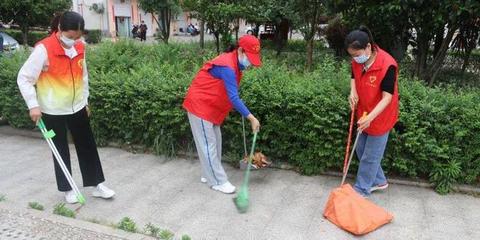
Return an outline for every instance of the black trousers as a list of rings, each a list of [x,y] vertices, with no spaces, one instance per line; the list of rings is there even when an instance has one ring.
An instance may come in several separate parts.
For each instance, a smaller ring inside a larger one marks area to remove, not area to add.
[[[73,139],[77,154],[83,181],[83,186],[95,186],[105,181],[102,168],[93,134],[91,128],[86,108],[84,108],[76,113],[68,115],[53,115],[43,114],[42,118],[48,130],[52,129],[56,135],[53,139],[53,141],[70,173],[71,173],[71,165],[67,134],[67,130],[69,130]],[[63,192],[72,190],[70,186],[54,156],[53,155],[54,160],[55,172],[58,190]]]

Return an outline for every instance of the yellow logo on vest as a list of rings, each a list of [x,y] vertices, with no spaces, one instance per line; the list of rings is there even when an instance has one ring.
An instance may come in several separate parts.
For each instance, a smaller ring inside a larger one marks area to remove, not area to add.
[[[367,84],[372,87],[376,87],[375,83],[377,79],[376,76],[369,76],[369,82]]]
[[[85,60],[84,59],[80,59],[80,61],[79,59],[77,63],[79,68],[83,69],[84,64]]]

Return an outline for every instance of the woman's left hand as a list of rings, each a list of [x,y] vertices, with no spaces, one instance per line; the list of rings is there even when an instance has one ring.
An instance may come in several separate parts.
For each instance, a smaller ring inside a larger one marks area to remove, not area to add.
[[[367,117],[365,117],[361,118],[357,123],[359,132],[360,131],[363,131],[369,127],[373,119],[372,120],[369,114]]]

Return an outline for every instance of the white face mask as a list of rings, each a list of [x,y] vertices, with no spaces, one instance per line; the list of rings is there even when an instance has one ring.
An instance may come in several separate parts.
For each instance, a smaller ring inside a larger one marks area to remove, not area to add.
[[[244,68],[244,69],[248,68],[251,64],[246,55],[244,53],[243,57],[240,57],[239,55],[239,62]]]
[[[71,48],[75,43],[75,40],[65,37],[62,33],[60,39],[63,42],[67,48]]]
[[[362,54],[362,55],[355,57],[352,58],[357,62],[357,63],[362,64],[368,61],[369,58],[370,57],[365,54]]]

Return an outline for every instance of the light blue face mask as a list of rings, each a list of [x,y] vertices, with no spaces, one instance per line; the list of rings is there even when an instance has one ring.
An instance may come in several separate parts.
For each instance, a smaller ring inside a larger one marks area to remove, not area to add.
[[[239,56],[239,61],[241,71],[242,70],[244,70],[250,66],[251,64],[247,57],[246,56],[245,54],[243,57],[244,58],[240,58]]]
[[[355,57],[353,57],[354,61],[360,64],[363,64],[368,61],[369,57],[365,54],[362,54],[362,55]]]

